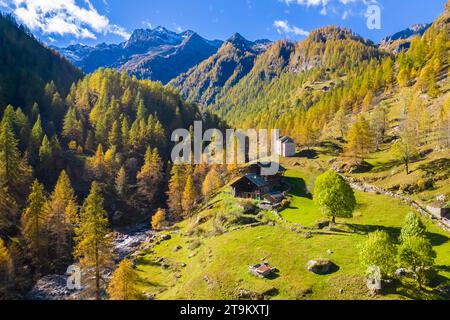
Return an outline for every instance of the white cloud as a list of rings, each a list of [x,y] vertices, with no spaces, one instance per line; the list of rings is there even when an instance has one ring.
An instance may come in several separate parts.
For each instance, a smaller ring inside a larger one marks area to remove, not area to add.
[[[7,0],[10,8],[19,21],[23,23],[33,31],[38,31],[47,35],[58,35],[62,36],[71,35],[79,39],[96,39],[96,34],[114,34],[120,36],[125,39],[129,39],[130,35],[125,29],[115,24],[111,24],[108,18],[97,11],[89,0],[84,0],[84,6],[79,5],[76,0]]]
[[[279,34],[293,34],[299,36],[308,36],[309,32],[298,27],[294,26],[290,26],[288,21],[284,20],[277,20],[274,22],[274,26]]]
[[[320,8],[319,13],[324,16],[330,13],[341,15],[341,18],[345,20],[350,16],[356,13],[347,7],[356,7],[367,6],[371,4],[378,4],[378,0],[277,0],[283,2],[288,6],[294,4],[307,7]]]

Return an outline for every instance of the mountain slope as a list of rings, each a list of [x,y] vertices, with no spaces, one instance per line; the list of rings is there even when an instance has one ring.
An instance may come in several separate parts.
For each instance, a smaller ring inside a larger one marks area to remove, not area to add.
[[[412,38],[418,36],[422,36],[429,28],[432,24],[416,24],[408,28],[383,39],[380,44],[380,48],[384,49],[387,51],[392,52],[396,54],[402,51],[409,49],[411,42]]]
[[[23,27],[18,25],[12,17],[0,15],[0,113],[7,104],[11,104],[24,107],[30,107],[34,102],[39,101],[42,96],[43,90],[46,83],[53,81],[61,94],[66,94],[72,84],[82,76],[82,72],[76,68],[70,63],[51,50],[45,47],[39,42]]]
[[[180,74],[188,70],[216,52],[222,43],[218,41],[210,41],[203,38],[194,32],[188,31],[177,33],[168,30],[162,27],[158,27],[154,29],[139,29],[135,30],[128,41],[118,44],[101,44],[94,47],[89,47],[80,45],[72,46],[58,50],[75,64],[88,73],[92,72],[101,67],[107,67],[127,71],[130,75],[134,75],[140,79],[149,79],[166,83]]]
[[[197,66],[173,80],[170,84],[184,95],[189,100],[203,105],[207,105],[213,103],[218,93],[227,91],[235,85],[251,70],[258,55],[265,51],[269,42],[266,40],[262,40],[254,42],[249,41],[237,33],[236,33],[224,43],[218,52]]]
[[[347,73],[361,65],[366,64],[372,59],[380,59],[383,55],[373,43],[354,34],[349,30],[337,27],[325,27],[312,32],[306,40],[298,43],[291,43],[287,41],[281,41],[274,44],[265,52],[258,57],[251,71],[232,89],[222,93],[216,103],[212,105],[213,109],[232,125],[254,125],[258,118],[263,115],[268,119],[276,120],[281,112],[288,108],[297,107],[307,108],[312,105],[312,100],[320,98],[300,91],[307,80],[316,81],[334,80],[336,82]],[[268,109],[273,109],[269,114]]]
[[[128,61],[120,67],[120,70],[125,70],[130,74],[142,79],[156,79],[165,83],[176,77],[181,73],[185,72],[190,69],[193,65],[196,65],[209,57],[217,51],[217,47],[212,43],[204,39],[194,32],[185,38],[181,44],[174,47],[164,48],[161,51],[148,54],[134,56]]]

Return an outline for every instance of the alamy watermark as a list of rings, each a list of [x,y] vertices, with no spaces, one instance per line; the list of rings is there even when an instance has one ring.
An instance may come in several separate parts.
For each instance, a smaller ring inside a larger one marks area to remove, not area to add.
[[[279,168],[279,154],[278,150],[279,136],[279,129],[257,129],[239,130],[227,129],[224,137],[223,132],[218,129],[209,129],[203,132],[203,125],[201,121],[195,121],[193,133],[185,129],[178,129],[173,132],[171,138],[176,144],[172,150],[171,157],[173,163],[178,165],[183,164],[206,164],[211,165],[216,164],[220,165],[229,164],[229,165],[251,163],[257,161],[268,164],[262,170],[261,174],[266,176],[278,174]]]
[[[67,289],[72,290],[80,290],[82,289],[81,278],[81,270],[79,266],[75,265],[71,265],[67,268],[66,275],[68,276],[66,284]]]
[[[381,8],[378,4],[373,4],[368,6],[366,12],[367,24],[367,28],[370,30],[380,30],[381,28]]]

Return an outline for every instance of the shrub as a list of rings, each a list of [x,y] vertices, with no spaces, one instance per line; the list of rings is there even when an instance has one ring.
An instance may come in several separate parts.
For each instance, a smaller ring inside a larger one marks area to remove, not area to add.
[[[247,199],[243,199],[239,201],[239,204],[243,211],[243,214],[251,214],[256,212],[257,211],[257,207],[255,202],[253,200]]]

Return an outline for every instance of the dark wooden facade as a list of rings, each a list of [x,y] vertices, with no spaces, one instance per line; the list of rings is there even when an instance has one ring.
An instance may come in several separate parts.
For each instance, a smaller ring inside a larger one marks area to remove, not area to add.
[[[271,189],[270,185],[265,181],[262,177],[255,174],[247,174],[235,182],[231,185],[232,193],[234,197],[259,200],[263,199],[263,196],[268,193]]]

